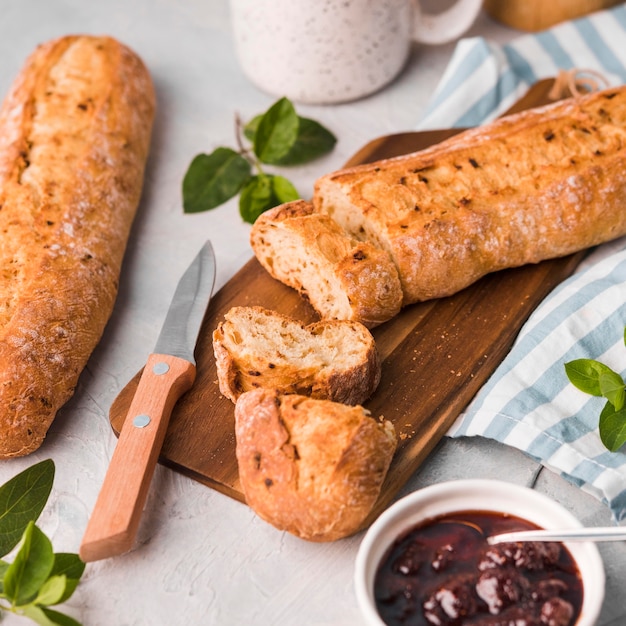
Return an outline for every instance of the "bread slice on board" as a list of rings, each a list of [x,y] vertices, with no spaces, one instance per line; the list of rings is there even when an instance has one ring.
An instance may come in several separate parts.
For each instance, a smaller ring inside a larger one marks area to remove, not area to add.
[[[101,335],[113,309],[125,247],[140,197],[155,107],[155,95],[151,78],[144,64],[130,49],[110,37],[66,36],[41,45],[31,55],[11,87],[0,113],[0,268],[3,274],[0,319],[0,458],[24,455],[39,448],[59,408],[73,395],[78,379]]]
[[[314,206],[337,222],[349,235],[370,242],[389,253],[398,269],[404,294],[403,305],[453,294],[490,272],[567,255],[626,234],[626,85],[573,98],[501,118],[494,122],[462,133],[421,152],[335,172],[318,179],[313,198]]]
[[[359,531],[378,497],[397,444],[395,429],[391,423],[370,417],[360,406],[352,406],[295,395],[282,395],[274,390],[258,389],[241,395],[235,406],[236,452],[242,488],[248,505],[264,520],[303,539],[320,542],[340,539]]]
[[[275,389],[283,393],[293,393],[355,405],[362,403],[374,392],[380,380],[381,364],[372,335],[363,325],[353,321],[325,320],[305,326],[295,319],[261,307],[232,307],[213,332],[213,345],[220,392],[234,402],[243,392],[260,387]]]
[[[316,212],[310,203],[300,200],[279,206],[261,215],[251,229],[250,238],[251,245],[259,262],[275,278],[300,292],[324,319],[356,320],[371,328],[397,314],[402,304],[402,292],[397,270],[388,253],[366,241],[361,241],[347,233],[326,215]]]

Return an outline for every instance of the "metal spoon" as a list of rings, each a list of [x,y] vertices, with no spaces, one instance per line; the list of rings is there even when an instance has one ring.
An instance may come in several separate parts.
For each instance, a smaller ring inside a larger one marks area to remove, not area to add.
[[[595,527],[593,528],[579,528],[552,530],[537,530],[519,531],[504,533],[487,537],[487,543],[491,545],[507,542],[534,541],[565,541],[569,542],[576,541],[586,541],[601,542],[626,540],[626,528],[622,527]]]

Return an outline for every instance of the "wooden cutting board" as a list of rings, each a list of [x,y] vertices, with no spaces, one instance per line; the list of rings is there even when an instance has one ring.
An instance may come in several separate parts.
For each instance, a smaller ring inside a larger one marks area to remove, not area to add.
[[[454,296],[406,307],[397,317],[373,330],[382,361],[382,378],[378,389],[365,405],[375,416],[383,415],[394,423],[399,435],[399,445],[372,517],[385,508],[426,457],[506,355],[520,328],[534,309],[554,287],[573,272],[581,258],[581,254],[491,274]],[[295,291],[272,279],[253,258],[213,297],[206,315],[197,347],[197,378],[194,386],[175,406],[160,459],[161,463],[225,494],[243,502],[235,455],[234,405],[219,394],[212,345],[212,332],[229,307],[260,305],[308,322],[316,320],[316,315]],[[457,130],[403,133],[378,139],[368,144],[349,161],[350,165],[415,151],[452,136]],[[140,371],[120,393],[111,407],[110,418],[114,431],[119,434],[140,376]],[[537,84],[512,110],[520,110],[546,103],[553,81],[549,80]]]

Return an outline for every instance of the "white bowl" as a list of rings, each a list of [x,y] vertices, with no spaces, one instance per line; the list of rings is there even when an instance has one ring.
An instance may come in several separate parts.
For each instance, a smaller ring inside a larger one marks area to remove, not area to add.
[[[444,514],[465,511],[485,511],[507,513],[526,520],[544,528],[565,528],[581,527],[581,523],[561,505],[542,494],[531,489],[502,481],[485,479],[451,481],[433,485],[417,491],[399,500],[379,516],[366,533],[358,551],[355,567],[355,589],[358,603],[366,623],[371,626],[385,626],[376,609],[374,597],[374,578],[379,565],[396,538],[421,523]],[[596,545],[590,542],[569,542],[566,546],[576,562],[581,575],[583,588],[583,604],[576,626],[593,626],[596,622],[602,607],[605,589],[605,575],[603,563]]]

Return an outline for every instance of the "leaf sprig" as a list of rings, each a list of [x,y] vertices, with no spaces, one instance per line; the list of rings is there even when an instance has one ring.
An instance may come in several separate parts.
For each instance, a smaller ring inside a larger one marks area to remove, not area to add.
[[[0,487],[0,557],[4,557],[18,546],[12,563],[0,559],[0,620],[4,611],[29,618],[41,626],[80,626],[79,622],[67,615],[50,608],[64,602],[72,596],[84,571],[85,565],[75,553],[55,553],[48,537],[37,527],[35,523],[45,506],[52,488],[55,471],[53,460],[45,460],[26,469]]]
[[[621,375],[597,360],[581,358],[565,363],[566,374],[571,383],[582,391],[591,395],[605,398],[606,402],[599,416],[599,432],[602,443],[609,451],[614,452],[620,449],[626,442],[626,383]],[[626,346],[626,327],[623,339]]]
[[[254,223],[259,215],[273,207],[300,197],[292,183],[283,176],[266,172],[262,165],[283,166],[301,165],[318,158],[332,150],[336,142],[336,137],[318,122],[298,115],[290,99],[280,98],[264,114],[258,115],[244,125],[236,115],[236,137],[238,148],[219,147],[209,154],[201,153],[194,157],[184,177],[182,187],[184,213],[197,213],[216,208],[239,193],[239,212],[245,222]],[[251,142],[250,147],[245,144],[245,139]]]

